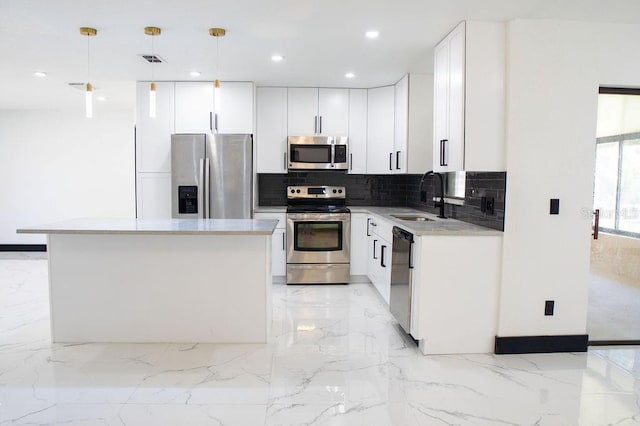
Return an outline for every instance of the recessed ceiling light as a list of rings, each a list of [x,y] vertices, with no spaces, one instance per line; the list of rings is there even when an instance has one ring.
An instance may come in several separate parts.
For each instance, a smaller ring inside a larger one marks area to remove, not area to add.
[[[379,34],[379,31],[375,30],[370,30],[365,33],[365,36],[370,39],[373,39],[378,38]]]
[[[99,96],[98,95],[97,100],[103,102],[101,101],[106,101],[106,98],[103,96]]]
[[[275,62],[279,62],[283,60],[285,58],[281,55],[275,54],[277,55],[272,55],[271,60]]]
[[[201,76],[201,72],[197,71],[192,71],[189,73],[191,77],[197,77]]]
[[[41,78],[43,78],[47,76],[47,73],[45,72],[40,71],[36,71],[35,73],[34,71],[34,76]]]
[[[351,72],[349,72],[345,74],[345,77],[349,79],[351,79],[355,77],[355,74]]]

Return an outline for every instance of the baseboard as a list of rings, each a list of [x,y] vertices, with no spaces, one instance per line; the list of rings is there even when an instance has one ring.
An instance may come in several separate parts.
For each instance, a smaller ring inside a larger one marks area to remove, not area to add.
[[[496,337],[494,350],[496,354],[514,354],[537,353],[576,352],[586,352],[588,345],[588,335],[582,335],[535,336]]]
[[[47,250],[46,244],[0,244],[0,252],[46,252]]]
[[[595,340],[593,341],[589,341],[589,346],[640,346],[640,340]]]

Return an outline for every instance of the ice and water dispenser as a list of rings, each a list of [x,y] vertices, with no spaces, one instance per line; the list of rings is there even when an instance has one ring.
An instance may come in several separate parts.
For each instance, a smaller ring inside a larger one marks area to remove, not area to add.
[[[198,214],[198,203],[197,186],[178,186],[178,212],[181,214]]]

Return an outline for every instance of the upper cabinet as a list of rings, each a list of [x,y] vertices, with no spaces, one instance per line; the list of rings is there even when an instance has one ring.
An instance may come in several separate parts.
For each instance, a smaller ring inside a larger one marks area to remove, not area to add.
[[[394,86],[385,86],[368,90],[367,149],[367,174],[393,174],[395,165],[394,160],[395,149],[394,142],[394,108],[395,90]]]
[[[149,118],[149,82],[137,82],[136,117],[136,168],[138,172],[170,173],[171,169],[170,149],[171,135],[174,131],[174,82],[156,82],[156,117]]]
[[[221,82],[220,89],[220,112],[214,112],[214,88],[212,82],[175,82],[175,133],[206,133],[210,132],[225,133],[253,133],[253,82]]]
[[[409,75],[405,75],[394,87],[394,172],[399,173],[407,173],[407,168],[408,129],[409,93]]]
[[[348,172],[351,174],[366,174],[367,158],[367,89],[349,89],[349,129],[348,133],[349,153],[349,168]]]
[[[500,171],[505,169],[504,141],[506,32],[504,23],[484,22],[462,22],[434,48],[434,95],[433,166],[435,171]]]
[[[341,136],[348,135],[349,129],[349,89],[304,88],[288,88],[288,135],[293,136],[320,135]]]
[[[465,22],[459,25],[442,41],[435,47],[434,54],[434,153],[434,171],[459,171],[464,170],[464,118],[465,38]]]
[[[287,88],[275,87],[259,87],[257,90],[257,105],[256,109],[257,119],[256,145],[257,167],[257,173],[287,173]]]

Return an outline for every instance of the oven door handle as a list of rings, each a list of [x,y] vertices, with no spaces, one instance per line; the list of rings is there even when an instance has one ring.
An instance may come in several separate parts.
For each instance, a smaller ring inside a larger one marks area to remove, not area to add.
[[[287,213],[287,220],[300,221],[348,221],[350,218],[350,213]]]

